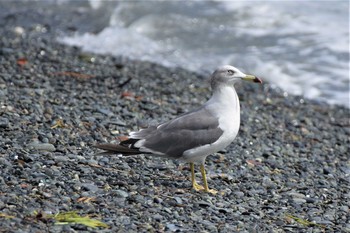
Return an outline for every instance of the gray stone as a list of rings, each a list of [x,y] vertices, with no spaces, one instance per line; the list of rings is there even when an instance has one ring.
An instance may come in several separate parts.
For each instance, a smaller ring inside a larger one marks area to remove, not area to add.
[[[130,195],[126,192],[122,190],[116,190],[114,191],[117,197],[126,198]]]
[[[30,149],[31,147],[37,150],[48,151],[52,152],[56,150],[55,146],[49,143],[41,143],[37,141],[35,141],[30,143],[27,145]]]
[[[95,184],[89,183],[85,183],[81,185],[82,188],[90,192],[94,193],[98,191],[99,189]]]
[[[9,119],[4,117],[0,117],[0,128],[9,128],[10,127],[10,123]]]
[[[302,198],[294,198],[292,199],[294,203],[301,204],[307,203],[306,202],[306,200]]]

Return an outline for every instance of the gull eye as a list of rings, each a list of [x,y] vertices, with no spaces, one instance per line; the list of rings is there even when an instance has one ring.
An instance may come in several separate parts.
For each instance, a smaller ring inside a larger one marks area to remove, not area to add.
[[[227,73],[230,75],[234,75],[236,73],[232,70],[227,70]]]

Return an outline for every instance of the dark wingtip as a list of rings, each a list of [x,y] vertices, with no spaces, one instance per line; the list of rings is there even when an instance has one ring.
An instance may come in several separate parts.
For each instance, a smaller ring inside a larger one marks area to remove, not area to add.
[[[104,150],[113,154],[113,152],[116,154],[120,153],[121,154],[126,155],[130,155],[143,154],[145,153],[140,151],[136,148],[130,148],[126,145],[116,144],[111,144],[108,143],[104,144],[97,144],[93,145],[93,147]]]

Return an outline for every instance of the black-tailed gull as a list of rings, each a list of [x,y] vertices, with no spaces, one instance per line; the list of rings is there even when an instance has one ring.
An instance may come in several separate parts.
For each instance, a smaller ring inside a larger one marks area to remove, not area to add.
[[[239,130],[240,122],[240,106],[238,97],[233,85],[241,80],[263,83],[260,79],[252,75],[247,75],[236,68],[232,66],[227,65],[218,68],[211,76],[212,97],[201,107],[160,125],[156,126],[151,126],[136,132],[131,132],[128,138],[116,144],[97,144],[96,147],[110,152],[126,155],[146,154],[148,155],[183,160],[190,163],[192,187],[197,191],[202,190],[215,194],[217,191],[208,188],[205,170],[205,160],[207,156],[227,147],[235,138]],[[194,167],[194,163],[199,163],[204,187],[198,184],[195,179]]]

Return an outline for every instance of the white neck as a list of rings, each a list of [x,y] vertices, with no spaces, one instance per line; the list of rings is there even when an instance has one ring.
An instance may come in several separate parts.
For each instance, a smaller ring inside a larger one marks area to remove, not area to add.
[[[223,131],[223,133],[217,142],[214,143],[214,149],[224,148],[230,144],[234,139],[239,131],[240,123],[240,106],[237,94],[233,86],[222,86],[217,87],[213,90],[213,94],[212,96],[205,105],[206,109],[210,111],[219,121],[219,126]],[[209,152],[211,153],[215,151],[214,150]]]
[[[208,104],[214,103],[223,107],[227,108],[227,110],[231,109],[235,109],[239,111],[236,111],[239,113],[240,108],[239,101],[237,94],[233,86],[220,86],[213,90],[213,94],[211,98],[208,100]]]

